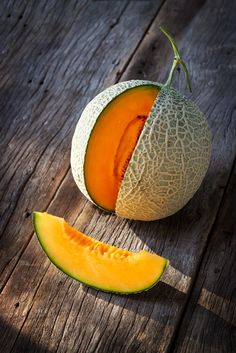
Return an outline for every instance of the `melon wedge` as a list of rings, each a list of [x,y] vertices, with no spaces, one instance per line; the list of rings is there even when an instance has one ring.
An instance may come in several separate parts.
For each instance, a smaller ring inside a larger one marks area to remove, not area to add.
[[[129,294],[144,291],[154,286],[158,281],[162,275],[168,263],[167,259],[143,250],[138,253],[135,253],[114,247],[96,240],[78,231],[66,223],[64,219],[46,213],[34,212],[33,217],[33,221],[35,232],[42,247],[48,257],[58,268],[71,277],[89,286],[105,291]]]

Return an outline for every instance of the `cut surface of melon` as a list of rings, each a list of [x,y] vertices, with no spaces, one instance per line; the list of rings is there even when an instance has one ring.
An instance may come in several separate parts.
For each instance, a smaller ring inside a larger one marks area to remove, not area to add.
[[[159,280],[165,269],[168,263],[166,259],[143,250],[138,253],[135,253],[114,247],[96,240],[78,231],[66,223],[64,219],[46,213],[34,212],[33,221],[36,234],[41,245],[50,260],[59,268],[64,272],[73,278],[87,285],[106,291],[124,293],[134,293],[149,289]]]
[[[149,113],[158,94],[158,87],[153,85],[142,85],[127,90],[119,95],[109,103],[99,116],[90,136],[86,151],[84,167],[84,174],[87,191],[96,204],[107,210],[114,211],[120,184],[122,180],[132,154]]]

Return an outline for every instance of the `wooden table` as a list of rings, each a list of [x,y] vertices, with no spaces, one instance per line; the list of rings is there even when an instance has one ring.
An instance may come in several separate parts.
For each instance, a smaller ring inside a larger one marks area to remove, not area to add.
[[[236,171],[235,167],[236,141],[235,93],[236,89],[236,36],[235,1],[210,0],[206,1],[173,0],[139,1],[72,1],[54,0],[10,1],[1,1],[0,46],[1,172],[0,184],[1,202],[0,274],[1,303],[0,316],[0,352],[36,352],[173,353],[230,353],[236,352],[236,275]],[[92,97],[106,87],[118,81],[136,78],[164,81],[173,57],[170,45],[158,29],[161,24],[173,34],[189,67],[193,83],[193,93],[189,95],[182,70],[175,75],[174,86],[197,103],[207,117],[213,136],[213,151],[209,170],[200,189],[186,207],[172,217],[157,222],[139,222],[123,220],[103,212],[87,201],[78,190],[72,178],[69,159],[72,134],[81,112]],[[62,217],[81,230],[111,244],[133,250],[149,249],[170,259],[171,267],[162,280],[150,291],[136,295],[125,296],[100,292],[81,285],[56,269],[44,255],[33,233],[31,215],[33,210],[44,210]]]

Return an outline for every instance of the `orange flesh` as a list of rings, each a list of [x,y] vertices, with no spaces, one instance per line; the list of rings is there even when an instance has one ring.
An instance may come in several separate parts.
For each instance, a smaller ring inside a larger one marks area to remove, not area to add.
[[[109,245],[110,244],[103,243],[76,230],[65,222],[63,224],[63,230],[68,239],[74,241],[78,246],[79,247],[84,247],[88,249],[91,253],[95,253],[100,255],[104,255],[105,253],[109,256],[116,257],[122,259],[122,258],[126,258],[131,255],[132,255],[132,252]]]
[[[42,247],[49,258],[57,267],[70,276],[86,284],[103,290],[124,293],[132,293],[147,289],[154,285],[159,279],[163,273],[169,261],[155,254],[154,255],[142,249],[139,253],[135,253],[106,244],[99,241],[80,232],[66,223],[63,219],[46,213],[34,212],[33,219],[35,231]]]
[[[107,210],[114,211],[120,184],[122,180],[144,125],[158,94],[158,87],[153,85],[135,87],[126,91],[115,98],[103,111],[100,115],[92,131],[86,151],[84,171],[86,187],[89,194],[96,204]]]

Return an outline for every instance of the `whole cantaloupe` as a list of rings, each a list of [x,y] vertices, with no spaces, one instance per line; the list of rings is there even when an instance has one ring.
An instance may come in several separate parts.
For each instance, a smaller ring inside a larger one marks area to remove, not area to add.
[[[164,85],[149,81],[133,80],[119,83],[106,89],[93,99],[84,110],[78,123],[72,140],[71,161],[72,172],[76,183],[85,196],[100,207],[113,211],[119,216],[131,219],[150,221],[166,217],[178,211],[188,202],[200,186],[208,167],[211,153],[211,135],[206,120],[195,104],[171,87],[173,73],[178,64],[182,64],[190,87],[190,82],[186,66],[180,57],[176,44],[170,35],[165,30],[161,28],[172,44],[175,56],[168,80]],[[128,126],[123,128],[125,118]],[[155,98],[151,104],[152,98],[155,93]],[[115,185],[109,188],[110,183]]]

